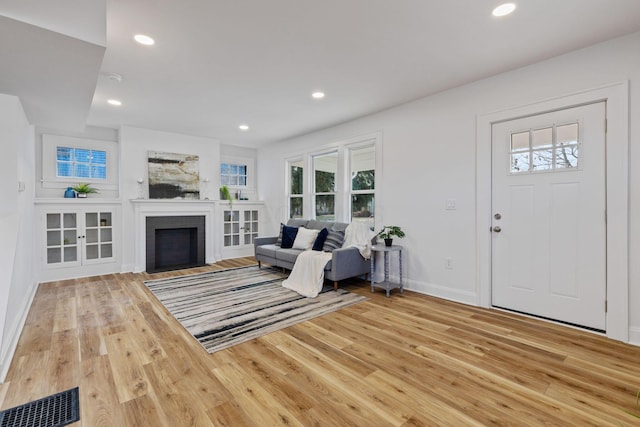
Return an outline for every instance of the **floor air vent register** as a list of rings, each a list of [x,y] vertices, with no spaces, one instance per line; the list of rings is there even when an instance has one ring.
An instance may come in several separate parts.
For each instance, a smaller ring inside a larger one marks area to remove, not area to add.
[[[61,392],[38,400],[5,410],[0,412],[0,427],[58,427],[65,426],[74,422],[79,421],[79,390],[77,386],[76,388]]]

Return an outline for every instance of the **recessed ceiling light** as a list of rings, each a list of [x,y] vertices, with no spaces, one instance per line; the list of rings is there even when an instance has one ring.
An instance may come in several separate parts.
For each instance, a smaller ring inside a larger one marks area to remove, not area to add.
[[[500,17],[505,16],[511,13],[516,9],[516,5],[513,3],[505,3],[495,8],[492,12],[493,16]]]
[[[317,92],[312,93],[312,97],[315,99],[321,99],[325,97],[325,93],[319,91]]]
[[[249,130],[249,126],[245,124],[242,124],[238,126],[239,129],[243,131],[245,131]]]
[[[138,34],[134,36],[135,41],[136,41],[141,44],[148,46],[156,44],[155,43],[154,39],[146,35],[140,34]]]
[[[122,104],[123,103],[119,100],[115,99],[110,99],[106,102],[109,104],[115,106],[121,106]]]

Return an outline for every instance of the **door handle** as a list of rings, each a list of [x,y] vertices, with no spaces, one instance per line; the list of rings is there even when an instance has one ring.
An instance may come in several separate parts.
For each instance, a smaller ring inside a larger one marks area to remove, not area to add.
[[[492,231],[497,233],[501,232],[501,230],[500,226],[496,226],[492,228]]]

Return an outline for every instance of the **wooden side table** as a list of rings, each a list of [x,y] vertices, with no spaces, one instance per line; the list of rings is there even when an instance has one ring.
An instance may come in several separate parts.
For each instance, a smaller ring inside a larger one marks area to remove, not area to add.
[[[372,252],[371,257],[371,292],[374,292],[374,287],[379,287],[386,290],[386,296],[389,297],[391,289],[399,288],[401,294],[403,291],[402,268],[402,246],[396,245],[389,246],[381,245],[374,245],[371,249]],[[375,266],[374,260],[375,260],[375,252],[384,252],[384,281],[376,283],[374,278]],[[399,270],[399,283],[391,282],[389,278],[389,270],[390,265],[389,254],[393,252],[398,252]]]

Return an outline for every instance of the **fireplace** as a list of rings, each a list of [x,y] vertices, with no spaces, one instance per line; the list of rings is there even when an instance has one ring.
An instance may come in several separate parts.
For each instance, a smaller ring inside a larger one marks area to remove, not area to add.
[[[147,216],[146,221],[146,271],[150,273],[194,267],[205,265],[205,216]]]

